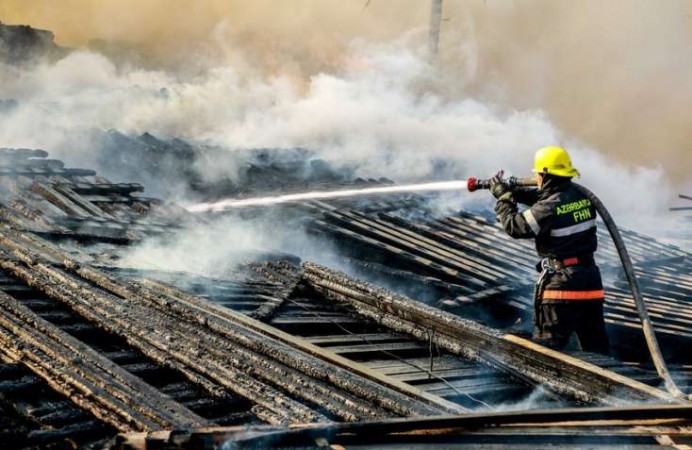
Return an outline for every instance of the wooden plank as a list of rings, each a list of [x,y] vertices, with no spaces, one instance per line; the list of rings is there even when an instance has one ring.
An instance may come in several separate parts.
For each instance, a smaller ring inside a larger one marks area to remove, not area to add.
[[[128,195],[134,192],[144,192],[144,186],[138,183],[90,183],[76,182],[71,184],[71,189],[75,192],[82,195],[108,195],[115,194]]]
[[[436,396],[431,395],[409,385],[388,377],[377,371],[370,369],[364,365],[350,360],[298,337],[293,336],[276,328],[244,315],[208,302],[202,302],[189,295],[173,290],[164,284],[148,280],[144,283],[156,289],[163,289],[173,295],[180,301],[184,302],[190,307],[202,310],[223,320],[246,327],[252,330],[295,348],[301,352],[305,353],[334,366],[335,375],[344,370],[387,389],[400,393],[425,404],[434,407],[440,411],[465,411],[465,408]]]
[[[415,266],[422,266],[444,280],[448,280],[461,285],[472,285],[478,288],[485,288],[487,284],[466,274],[435,262],[427,258],[413,254],[407,251],[344,228],[318,220],[313,222],[314,226],[327,230],[331,233],[347,237],[379,250],[391,253],[405,262]]]
[[[322,346],[323,347],[335,345],[340,345],[357,344],[369,342],[371,343],[394,342],[407,341],[408,337],[387,333],[373,333],[369,334],[346,334],[310,337],[306,338],[308,340],[313,344]]]
[[[427,351],[428,347],[418,342],[412,341],[407,342],[367,344],[365,343],[340,346],[331,346],[327,348],[333,352],[341,355],[356,354],[388,352],[399,352],[404,351],[408,352],[413,351]]]
[[[92,217],[91,213],[64,196],[63,194],[57,191],[47,184],[45,183],[35,182],[31,187],[32,191],[40,195],[47,200],[64,211],[71,215],[79,217]]]
[[[0,293],[0,327],[4,328],[1,334],[4,339],[3,351],[27,365],[38,375],[47,380],[52,387],[86,408],[100,418],[120,430],[143,430],[174,426],[198,426],[209,422],[175,402],[138,378],[133,376],[95,351],[43,319],[4,293]],[[129,404],[122,399],[129,399]]]
[[[445,350],[474,359],[520,377],[589,402],[598,401],[608,404],[619,404],[626,399],[633,401],[648,399],[671,402],[682,402],[669,394],[636,381],[526,340],[512,335],[503,335],[494,330],[398,295],[355,280],[342,274],[311,263],[303,263],[303,277],[314,289],[332,299],[350,304],[360,313],[393,330],[407,333],[426,341],[430,338],[430,330],[434,331],[432,339]]]
[[[518,386],[514,383],[486,382],[480,382],[474,385],[462,383],[458,383],[450,382],[451,387],[444,383],[435,383],[420,385],[420,387],[431,393],[447,398],[455,398],[469,396],[474,397],[469,399],[482,406],[483,396],[491,395],[497,398],[516,398],[532,389],[524,386]]]
[[[430,248],[422,242],[414,242],[407,236],[402,236],[400,232],[388,230],[372,221],[359,218],[355,221],[348,212],[331,212],[331,218],[344,225],[356,228],[358,233],[362,233],[391,245],[399,247],[408,252],[422,257],[431,261],[436,264],[447,267],[464,274],[469,278],[467,281],[487,287],[488,283],[499,280],[498,274],[484,271],[482,267],[477,267],[472,265],[446,250]]]
[[[73,191],[66,185],[56,185],[55,190],[63,194],[68,199],[90,213],[93,217],[101,217],[110,220],[114,220],[115,218],[102,209],[87,200],[77,193]]]
[[[277,326],[296,325],[305,325],[306,329],[312,324],[333,324],[346,325],[361,324],[362,320],[353,317],[343,316],[323,316],[317,317],[310,315],[288,316],[283,315],[278,317],[273,318],[270,323]]]
[[[432,418],[398,419],[351,424],[312,425],[282,429],[273,428],[255,429],[255,434],[250,435],[246,427],[220,427],[194,430],[141,433],[121,436],[122,442],[138,450],[153,450],[173,445],[188,446],[193,442],[201,450],[217,448],[219,442],[228,442],[238,446],[249,447],[261,445],[269,438],[274,446],[302,448],[315,445],[315,436],[328,436],[328,443],[335,448],[377,449],[382,448],[413,449],[418,448],[450,448],[450,439],[453,448],[468,450],[479,448],[497,450],[509,448],[521,450],[583,448],[577,444],[581,438],[597,435],[601,440],[589,440],[584,448],[620,449],[625,443],[629,449],[652,450],[663,447],[654,444],[658,438],[661,444],[683,449],[688,438],[692,408],[682,406],[670,407],[658,405],[630,407],[550,409],[527,411],[482,412],[457,416],[445,416]],[[648,437],[647,444],[642,444],[642,440],[628,441],[616,440],[629,437]],[[503,433],[509,437],[516,436],[518,440],[498,440]],[[567,440],[563,440],[558,437],[563,435]],[[374,436],[378,441],[373,444]]]
[[[420,367],[426,368],[426,370],[430,368],[430,357],[423,358],[408,358],[404,361],[393,359],[373,359],[363,362],[366,366],[387,373],[397,374],[401,373],[418,372]],[[490,372],[491,370],[484,366],[480,366],[450,354],[444,354],[443,356],[433,356],[433,370],[448,370],[446,369],[460,370],[469,368],[481,372]]]
[[[417,385],[434,382],[439,377],[449,381],[462,378],[481,378],[490,376],[492,379],[492,374],[496,374],[496,372],[476,368],[466,369],[453,369],[455,368],[445,369],[433,370],[431,375],[427,370],[422,370],[412,371],[408,373],[393,373],[389,371],[386,372],[388,375],[405,382]],[[425,389],[428,390],[427,386]]]

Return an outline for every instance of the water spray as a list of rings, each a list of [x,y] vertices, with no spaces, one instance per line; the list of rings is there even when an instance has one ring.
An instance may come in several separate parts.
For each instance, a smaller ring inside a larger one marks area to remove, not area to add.
[[[450,191],[459,191],[467,187],[467,181],[447,181],[445,182],[438,182],[418,184],[387,186],[383,186],[355,189],[350,189],[331,191],[314,191],[301,193],[242,199],[229,199],[211,203],[203,203],[187,206],[186,209],[191,212],[217,212],[233,208],[253,206],[260,206],[323,199],[346,198],[364,196],[413,192]]]
[[[384,186],[356,189],[349,189],[333,191],[317,191],[276,196],[241,199],[229,199],[211,203],[201,203],[189,206],[186,209],[191,212],[204,212],[211,211],[216,212],[239,207],[258,206],[323,199],[346,198],[362,196],[415,192],[436,191],[460,191],[465,188],[470,192],[490,188],[492,182],[488,179],[479,179],[472,177],[465,181],[451,181],[393,186]],[[652,325],[630,257],[617,227],[609,213],[601,201],[589,190],[578,184],[574,183],[577,189],[584,195],[591,200],[601,218],[606,225],[617,250],[633,296],[636,304],[644,335],[653,362],[668,391],[679,398],[685,398],[685,394],[681,391],[671,377],[664,360]],[[519,187],[536,187],[537,181],[533,178],[525,178],[509,177],[503,181],[512,189]]]

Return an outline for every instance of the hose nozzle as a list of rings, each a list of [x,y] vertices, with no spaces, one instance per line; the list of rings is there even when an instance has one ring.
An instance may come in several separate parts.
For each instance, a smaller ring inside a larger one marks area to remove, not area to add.
[[[467,181],[467,188],[469,192],[473,192],[479,189],[488,189],[489,187],[489,180],[480,180],[474,177],[470,177]]]
[[[537,186],[537,181],[532,178],[519,178],[512,176],[504,180],[508,185],[511,189],[522,186]],[[470,177],[467,181],[467,188],[469,192],[473,192],[480,189],[490,189],[490,179],[478,179],[474,177]]]

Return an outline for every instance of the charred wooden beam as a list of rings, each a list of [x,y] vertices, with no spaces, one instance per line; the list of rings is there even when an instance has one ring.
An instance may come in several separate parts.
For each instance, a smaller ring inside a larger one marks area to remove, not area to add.
[[[125,337],[146,354],[153,354],[153,350],[164,348],[169,358],[206,376],[269,410],[281,411],[282,405],[294,405],[293,415],[286,413],[284,421],[307,421],[325,417],[312,413],[310,417],[288,398],[281,402],[265,400],[272,389],[267,385],[261,390],[245,388],[237,391],[247,373],[284,390],[345,420],[349,420],[386,415],[419,415],[434,414],[444,411],[459,411],[460,407],[392,380],[384,386],[363,377],[345,364],[340,367],[321,359],[295,351],[295,341],[291,347],[275,339],[277,330],[244,316],[153,282],[142,285],[116,280],[90,268],[80,266],[36,239],[26,237],[25,242],[34,244],[34,251],[49,250],[43,258],[28,252],[21,243],[11,238],[9,233],[4,233],[0,240],[30,266],[26,268],[7,260],[1,263],[8,270],[53,297],[69,304],[82,315],[91,316],[98,323]],[[63,266],[76,274],[78,279],[39,261],[45,258],[53,261],[63,259]],[[195,358],[185,353],[186,343],[193,343],[198,350]],[[153,318],[146,328],[138,324],[137,316]],[[79,278],[95,284],[111,293],[98,292]],[[128,298],[127,305],[140,313],[136,315],[127,310],[119,298]],[[281,395],[277,390],[272,396],[280,399]],[[315,349],[315,354],[328,353]],[[237,368],[231,377],[230,368]]]
[[[318,379],[327,381],[352,394],[401,415],[422,415],[464,410],[460,406],[383,376],[362,366],[244,315],[184,293],[162,283],[146,280],[140,284],[117,280],[91,268],[80,266],[62,255],[63,263],[67,269],[121,297],[140,302],[144,299],[150,304],[157,305],[178,318],[186,317],[194,323],[205,325],[214,331],[250,349],[275,358],[281,363],[298,369]],[[46,244],[27,237],[27,240],[48,249]],[[61,258],[59,254],[53,254],[53,259],[57,260]]]
[[[253,363],[242,358],[234,358],[234,351],[217,341],[198,348],[189,341],[199,330],[190,330],[191,325],[181,322],[179,318],[160,315],[156,309],[123,304],[121,299],[95,292],[79,280],[71,278],[48,266],[37,264],[28,267],[6,260],[0,260],[1,267],[47,295],[66,304],[83,316],[99,324],[102,328],[126,338],[129,343],[156,361],[182,373],[192,381],[204,386],[211,392],[224,387],[264,407],[282,419],[279,423],[292,421],[307,422],[326,418],[269,386],[251,377],[238,366],[251,367]],[[225,351],[225,356],[216,354]]]
[[[300,280],[298,274],[282,274],[279,276],[273,272],[270,268],[262,265],[253,265],[252,268],[256,271],[265,276],[266,279],[279,282],[282,288],[273,293],[271,297],[267,298],[257,309],[248,314],[249,316],[259,320],[267,320],[274,316],[278,310],[282,307]]]
[[[258,380],[262,380],[287,391],[293,395],[325,409],[344,420],[356,420],[362,417],[378,417],[387,414],[382,411],[359,399],[334,389],[303,372],[293,369],[294,365],[276,361],[276,353],[288,353],[276,348],[266,349],[273,344],[265,337],[244,332],[236,328],[235,330],[227,330],[226,337],[231,337],[235,346],[231,346],[225,341],[218,341],[218,337],[209,337],[210,343],[199,342],[197,348],[206,350],[216,361],[229,361],[247,374]],[[187,319],[194,325],[209,325],[215,319],[204,314],[195,314],[184,308],[175,308],[171,299],[161,295],[160,292],[141,290],[136,294],[131,286],[122,288],[104,278],[103,274],[98,274],[86,268],[79,268],[78,272],[92,281],[115,290],[120,294],[133,301],[145,298],[152,304],[162,307],[160,313]],[[286,363],[295,363],[298,358],[294,357]],[[179,322],[178,327],[186,327],[185,322]],[[205,327],[201,332],[197,328],[197,335],[204,334]],[[194,333],[194,326],[189,332]]]
[[[71,215],[79,217],[90,217],[93,215],[81,206],[76,204],[71,200],[48,184],[39,182],[35,182],[31,187],[32,191],[40,195],[54,205]]]
[[[232,329],[239,326],[255,333],[269,337],[283,345],[275,345],[270,351],[278,359],[308,372],[317,377],[328,381],[338,387],[402,415],[424,415],[437,414],[447,411],[463,411],[462,407],[436,396],[430,395],[413,387],[384,376],[361,365],[322,348],[244,315],[201,300],[172,288],[162,283],[146,280],[144,284],[168,294],[188,307],[205,311],[218,320],[209,321],[208,325],[228,337],[232,337]]]
[[[49,154],[47,151],[38,149],[12,148],[0,148],[0,158],[4,159],[8,158],[11,159],[21,159],[25,160],[31,158],[46,158]]]
[[[129,195],[135,192],[144,192],[144,187],[138,183],[89,183],[77,182],[69,185],[70,188],[75,192],[81,195],[107,195],[112,194]]]
[[[0,217],[5,223],[10,224],[20,229],[35,231],[48,231],[53,227],[52,224],[48,225],[44,224],[39,220],[34,220],[30,211],[27,215],[27,211],[17,210],[14,205],[0,205]]]
[[[303,277],[312,288],[329,298],[349,304],[362,314],[396,331],[406,333],[425,340],[432,339],[441,347],[449,351],[484,363],[551,389],[574,397],[582,401],[609,404],[647,400],[678,402],[671,395],[652,387],[518,337],[511,335],[505,335],[474,322],[458,317],[396,294],[350,278],[343,274],[311,263],[303,263]]]
[[[114,217],[103,210],[71,189],[66,184],[55,184],[54,189],[65,197],[83,209],[87,211],[93,216],[111,220],[115,219]]]
[[[190,430],[173,430],[144,433],[121,434],[112,445],[112,450],[152,450],[162,448],[180,449],[193,447],[200,450],[217,448],[224,443],[238,449],[262,447],[271,448],[314,447],[316,442],[326,447],[341,448],[352,446],[367,448],[385,447],[389,444],[411,448],[423,448],[426,442],[432,449],[437,445],[458,448],[488,448],[489,442],[498,442],[497,436],[506,436],[496,448],[512,448],[510,444],[525,444],[520,448],[574,448],[574,442],[563,445],[560,436],[591,435],[597,439],[587,442],[586,448],[608,448],[609,443],[614,441],[622,445],[641,443],[646,436],[652,449],[657,443],[683,449],[692,435],[691,406],[647,405],[644,406],[499,412],[413,419],[399,419],[351,424],[340,424],[297,426],[281,429],[269,427],[233,427]]]
[[[55,227],[54,221],[42,211],[30,206],[24,199],[18,198],[9,201],[9,204],[16,212],[29,219],[40,226],[50,229]]]
[[[0,292],[0,331],[1,351],[7,356],[28,366],[36,374],[46,380],[51,386],[100,419],[119,430],[150,430],[177,424],[210,424],[204,419],[173,401],[80,342],[43,319],[4,293]]]

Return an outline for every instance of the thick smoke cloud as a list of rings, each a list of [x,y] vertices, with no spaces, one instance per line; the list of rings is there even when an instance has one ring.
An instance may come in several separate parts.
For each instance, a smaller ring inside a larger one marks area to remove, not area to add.
[[[60,45],[87,46],[93,37],[130,43],[126,46],[101,44],[77,51],[56,62],[47,62],[17,75],[17,68],[0,67],[0,97],[19,100],[17,108],[0,115],[0,142],[5,146],[45,148],[74,166],[93,166],[90,155],[92,141],[81,139],[90,128],[175,137],[221,145],[229,149],[268,147],[314,149],[333,164],[355,168],[359,175],[418,182],[489,175],[501,167],[517,175],[528,175],[534,149],[556,142],[567,145],[584,176],[583,182],[600,195],[620,224],[660,236],[666,233],[662,220],[669,202],[685,180],[690,157],[681,106],[690,101],[690,54],[683,51],[690,38],[683,17],[689,6],[680,2],[614,1],[605,6],[594,1],[569,2],[446,1],[441,50],[437,64],[431,64],[426,53],[428,2],[408,0],[373,0],[365,10],[361,1],[202,1],[198,2],[150,1],[136,7],[129,0],[98,2],[98,7],[67,1],[36,2],[4,0],[0,6],[0,21],[29,23],[54,30]],[[281,234],[239,231],[225,241],[230,225],[218,225],[177,238],[181,245],[165,248],[153,242],[134,255],[132,261],[155,257],[198,271],[203,262],[227,260],[228,252],[256,246],[286,248]],[[449,207],[491,202],[488,195],[448,197]],[[229,242],[228,246],[198,245],[202,236],[216,236],[210,242]],[[654,143],[662,143],[654,152],[647,152]]]
[[[507,98],[515,107],[543,108],[562,131],[630,164],[661,165],[675,182],[690,182],[689,169],[692,164],[692,123],[687,112],[692,101],[692,8],[692,2],[681,0],[666,1],[636,0],[557,2],[547,0],[528,2],[487,2],[490,12],[485,14],[483,7],[473,12],[473,23],[479,60],[475,84],[481,86],[485,78],[499,78],[504,85]]]
[[[11,96],[21,98],[20,106],[4,116],[0,136],[5,146],[46,148],[73,164],[89,164],[90,142],[75,142],[74,136],[91,127],[145,132],[221,144],[229,148],[300,147],[315,149],[331,163],[355,168],[360,175],[374,177],[387,176],[401,182],[489,174],[501,167],[520,175],[529,172],[533,150],[547,143],[566,141],[587,182],[606,195],[604,200],[632,224],[642,225],[641,218],[661,210],[660,191],[649,192],[650,185],[666,188],[662,170],[626,167],[576,142],[570,143],[540,110],[519,111],[469,98],[452,100],[420,86],[435,83],[435,75],[421,50],[412,50],[408,39],[386,44],[358,44],[350,49],[361,65],[311,77],[306,90],[295,86],[289,78],[278,76],[267,79],[245,78],[232,67],[218,68],[183,81],[170,73],[141,70],[122,71],[103,56],[85,51],[75,52],[56,63],[40,66],[5,87]],[[627,198],[619,196],[627,190]]]
[[[687,113],[692,96],[692,3],[685,0],[626,0],[563,2],[548,0],[517,2],[505,0],[445,0],[441,62],[443,75],[437,88],[447,99],[473,94],[492,101],[502,100],[519,109],[542,109],[564,133],[632,165],[661,166],[677,184],[690,181],[692,126]],[[192,2],[177,0],[108,0],[86,3],[79,0],[4,0],[0,6],[0,20],[33,24],[54,30],[60,43],[73,46],[87,45],[91,39],[98,38],[136,45],[146,57],[139,62],[158,63],[194,71],[201,64],[215,64],[269,75],[290,76],[293,83],[307,82],[309,77],[354,63],[345,47],[353,38],[384,42],[416,29],[420,42],[424,42],[430,4],[419,0],[295,0],[278,2],[271,0],[207,0]]]

